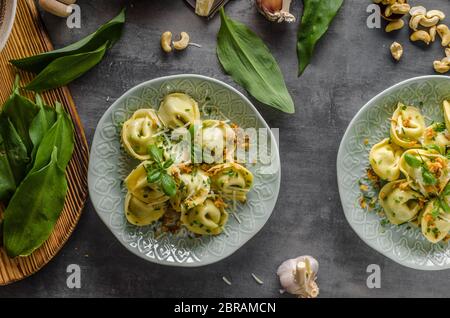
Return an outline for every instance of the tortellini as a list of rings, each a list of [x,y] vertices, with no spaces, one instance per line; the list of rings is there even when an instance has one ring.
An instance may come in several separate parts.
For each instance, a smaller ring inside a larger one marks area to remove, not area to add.
[[[441,154],[445,154],[447,148],[450,144],[450,136],[448,132],[444,123],[435,123],[428,127],[427,127],[424,133],[422,144],[424,147],[430,150],[434,150]]]
[[[216,235],[220,234],[223,230],[224,226],[228,220],[228,214],[223,207],[221,203],[216,203],[213,198],[209,198],[201,204],[189,210],[183,209],[181,213],[181,221],[186,228],[192,232],[197,234],[204,235]]]
[[[438,199],[429,201],[423,213],[421,221],[421,227],[422,233],[428,241],[433,243],[437,243],[441,241],[446,238],[450,231],[450,213],[446,213],[442,207]]]
[[[125,211],[128,221],[133,224],[141,226],[150,224],[163,216],[166,210],[169,197],[165,195],[158,184],[149,184],[147,180],[147,175],[146,166],[152,163],[150,162],[142,162],[137,168],[133,170],[125,180],[125,184],[128,191],[125,202]]]
[[[247,194],[251,188],[253,183],[253,174],[242,165],[235,163],[226,163],[224,164],[218,165],[212,168],[208,172],[210,173],[212,182],[212,188],[223,197],[229,200],[236,200],[241,202],[245,202],[247,198]]]
[[[174,129],[178,127],[189,126],[193,124],[200,119],[200,113],[197,102],[188,95],[183,93],[173,93],[166,96],[161,103],[158,113],[159,117],[164,124],[166,126],[172,129]]]
[[[412,106],[406,106],[399,102],[397,108],[392,117],[391,122],[390,135],[393,142],[398,145],[404,148],[412,148],[420,146],[419,140],[422,136],[424,132],[425,128],[425,123],[424,119],[422,115],[418,109]]]
[[[235,124],[229,124],[227,120],[201,119],[198,103],[186,93],[173,93],[164,97],[157,112],[152,109],[139,109],[123,125],[121,135],[122,144],[129,155],[141,162],[128,176],[124,181],[127,192],[125,199],[125,216],[129,223],[138,226],[144,226],[157,222],[154,226],[162,231],[177,232],[183,225],[191,234],[204,235],[219,235],[228,221],[228,213],[226,209],[237,207],[227,201],[238,201],[245,202],[253,183],[253,174],[242,165],[235,163],[236,139]],[[198,148],[202,151],[201,162],[194,161],[192,155],[196,156]],[[201,147],[197,146],[197,141],[201,142]]]
[[[446,127],[449,132],[450,130],[450,102],[446,100],[444,100],[443,105],[443,110],[445,122]]]
[[[182,203],[188,210],[203,203],[207,198],[210,192],[210,188],[211,180],[207,173],[200,169],[186,166],[182,164],[178,166],[173,166],[171,169],[171,173],[174,177],[176,181],[178,189],[176,196],[171,199],[172,207],[177,211],[181,211],[181,207]]]
[[[150,157],[148,150],[149,145],[154,144],[158,139],[154,136],[160,129],[161,124],[158,117],[153,109],[140,109],[134,113],[132,117],[123,124],[121,136],[123,146],[128,153],[133,157],[140,160],[148,160]]]
[[[400,174],[399,162],[403,151],[400,147],[392,143],[388,137],[380,142],[374,145],[371,150],[369,156],[369,160],[372,167],[376,174],[381,178],[388,181],[392,181],[398,179]]]
[[[234,157],[236,135],[233,129],[226,122],[217,120],[206,120],[202,122],[202,126],[200,130],[203,155],[203,161],[207,163],[220,163],[233,161],[233,155]]]
[[[407,178],[413,182],[412,186],[418,189],[423,195],[436,195],[440,193],[448,182],[450,178],[449,169],[448,167],[449,161],[446,157],[440,155],[435,152],[422,149],[411,149],[404,152],[400,160],[400,170]]]
[[[398,180],[386,184],[380,191],[379,196],[380,203],[383,208],[388,219],[393,224],[402,224],[415,218],[419,213],[421,211],[423,198],[421,194],[415,191],[409,186],[409,182],[406,180]]]

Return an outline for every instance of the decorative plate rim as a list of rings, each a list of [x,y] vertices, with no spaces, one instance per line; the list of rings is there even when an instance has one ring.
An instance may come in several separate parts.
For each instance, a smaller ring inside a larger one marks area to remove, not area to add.
[[[0,0],[0,5],[2,1],[4,1],[5,15],[4,13],[3,19],[4,17],[3,23],[0,23],[0,30],[4,28],[4,32],[0,37],[0,53],[6,44],[12,30],[14,24],[17,6],[17,0],[4,0]],[[9,7],[10,11],[6,11]]]
[[[344,143],[349,136],[351,127],[356,123],[371,106],[375,101],[389,94],[393,91],[402,86],[409,83],[418,81],[436,79],[442,79],[450,82],[450,76],[440,75],[425,75],[404,80],[391,86],[379,93],[364,104],[354,116],[348,125],[340,143],[337,158],[336,165],[338,189],[342,208],[345,218],[352,229],[363,242],[379,253],[399,264],[406,267],[418,270],[431,271],[436,271],[450,269],[450,264],[442,266],[422,266],[409,263],[403,263],[401,262],[388,252],[380,250],[372,241],[368,240],[360,233],[356,229],[353,223],[349,218],[349,216],[343,204],[345,191],[342,187],[340,181],[344,172],[340,168],[340,163],[344,155]]]
[[[276,157],[280,165],[278,171],[278,177],[276,183],[276,189],[274,198],[274,205],[267,217],[259,226],[256,226],[254,231],[248,237],[243,239],[240,245],[231,251],[229,251],[218,257],[206,261],[189,263],[171,262],[162,261],[155,258],[150,258],[139,252],[135,249],[131,249],[109,225],[98,210],[97,203],[92,200],[94,187],[91,175],[91,160],[89,161],[88,176],[88,188],[92,204],[96,213],[104,224],[125,249],[137,256],[149,262],[165,266],[178,267],[187,267],[192,268],[201,267],[213,264],[223,260],[231,256],[241,248],[259,233],[267,223],[272,215],[278,199],[281,182],[281,163],[279,151],[279,146],[271,130],[269,129],[270,135],[273,142],[273,148],[276,153]],[[99,138],[100,132],[99,128],[106,121],[112,110],[126,96],[142,88],[155,82],[189,78],[193,78],[212,82],[229,90],[234,93],[246,103],[265,127],[270,128],[270,127],[251,101],[244,95],[232,86],[224,82],[207,76],[196,74],[177,74],[166,76],[158,77],[141,83],[129,89],[120,96],[103,114],[96,127],[91,147],[92,148],[96,139]],[[93,151],[89,152],[92,156]]]

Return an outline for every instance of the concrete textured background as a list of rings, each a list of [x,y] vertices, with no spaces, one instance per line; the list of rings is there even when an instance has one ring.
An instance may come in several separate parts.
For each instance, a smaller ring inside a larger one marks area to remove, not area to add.
[[[335,164],[339,143],[349,122],[358,110],[373,96],[397,82],[419,75],[433,74],[432,61],[444,54],[438,42],[427,49],[409,42],[407,28],[395,34],[386,34],[381,30],[366,28],[368,0],[347,0],[327,34],[319,44],[312,63],[299,79],[296,75],[297,64],[295,48],[297,24],[270,24],[257,13],[251,0],[234,0],[227,5],[227,12],[233,18],[245,23],[264,39],[278,61],[296,105],[296,115],[284,114],[254,102],[271,127],[280,127],[280,149],[282,164],[282,185],[277,205],[269,222],[255,237],[232,256],[216,264],[195,269],[173,268],[152,264],[133,255],[122,247],[100,220],[89,201],[76,230],[60,253],[38,273],[25,280],[0,289],[0,296],[119,297],[279,297],[279,282],[275,273],[278,266],[285,259],[305,254],[314,255],[320,262],[319,283],[322,297],[440,297],[449,295],[449,271],[425,272],[402,267],[368,247],[355,234],[345,219],[338,194]],[[99,118],[110,104],[128,89],[144,81],[161,76],[184,73],[196,73],[216,78],[232,85],[242,91],[222,70],[215,54],[216,36],[220,23],[218,17],[208,23],[195,15],[181,0],[147,1],[78,0],[82,13],[82,29],[70,30],[65,26],[65,20],[43,13],[43,18],[56,48],[68,44],[89,33],[118,13],[123,4],[128,7],[126,29],[121,41],[111,50],[101,64],[70,86],[90,143]],[[201,49],[192,47],[183,52],[169,55],[162,54],[159,45],[160,34],[167,30],[177,33],[187,30],[193,41],[204,45]],[[73,263],[82,266],[82,288],[70,290],[66,285],[66,267]],[[381,265],[382,289],[368,289],[366,267],[372,263]],[[394,39],[404,44],[405,52],[402,62],[395,64],[389,56],[389,46]],[[440,0],[409,1],[414,5],[426,2],[427,8],[438,8],[450,15],[450,2]],[[297,17],[301,11],[301,0],[294,0],[292,9]],[[250,276],[252,271],[265,282],[261,287]],[[227,276],[234,284],[230,287],[222,281],[221,276]]]

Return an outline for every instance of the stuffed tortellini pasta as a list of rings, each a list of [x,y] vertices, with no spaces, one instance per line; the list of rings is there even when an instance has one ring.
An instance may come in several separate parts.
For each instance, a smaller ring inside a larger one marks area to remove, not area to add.
[[[127,220],[132,224],[140,226],[147,225],[161,218],[166,211],[168,203],[169,197],[165,195],[158,184],[149,184],[147,180],[147,175],[146,166],[152,163],[147,161],[142,163],[135,169],[134,169],[125,180],[125,185],[128,191],[125,201],[125,212]]]
[[[133,157],[141,161],[151,159],[148,150],[149,145],[156,143],[157,139],[154,135],[160,130],[161,124],[155,110],[151,109],[140,109],[134,113],[132,117],[123,124],[121,135],[122,144],[127,152]]]
[[[422,208],[423,204],[423,196],[411,188],[409,182],[404,179],[403,180],[399,180],[388,183],[382,188],[379,194],[379,201],[389,221],[393,224],[397,225],[405,223],[414,219],[418,215]]]
[[[391,142],[389,138],[386,138],[372,147],[369,156],[369,160],[372,167],[375,172],[381,179],[389,181],[393,181],[399,178],[400,172],[399,163],[403,150],[397,145]]]
[[[435,199],[430,201],[429,201],[425,208],[421,221],[421,227],[422,233],[428,241],[433,243],[437,243],[441,241],[446,238],[450,231],[450,213],[445,212],[439,199]]]
[[[423,117],[419,110],[415,107],[411,106],[406,106],[401,103],[399,103],[393,115],[391,120],[391,124],[390,133],[392,141],[396,144],[404,148],[411,148],[420,146],[419,140],[422,136],[424,132],[425,128],[425,122]]]
[[[241,202],[245,202],[247,198],[247,194],[250,190],[253,184],[253,174],[242,165],[235,163],[226,163],[212,167],[208,172],[211,176],[212,188],[224,198],[230,200],[236,200]]]
[[[443,189],[450,179],[448,164],[449,164],[449,160],[445,157],[436,153],[435,151],[430,151],[422,149],[410,149],[404,152],[400,160],[400,171],[412,182],[411,186],[417,189],[426,196],[439,194]]]
[[[181,164],[176,166],[171,167],[169,173],[175,178],[178,190],[176,196],[170,199],[172,207],[177,211],[181,211],[181,205],[184,205],[188,210],[202,204],[207,198],[210,192],[210,187],[211,181],[207,173],[202,170],[194,167]]]
[[[193,124],[200,119],[200,113],[197,102],[188,95],[183,93],[173,93],[166,96],[161,103],[158,113],[159,117],[163,123],[163,124],[172,129],[174,129],[178,127],[189,126]]]
[[[235,149],[236,134],[232,128],[226,122],[217,120],[204,120],[198,133],[202,134],[200,139],[202,146],[203,162],[208,163],[220,163],[233,161]]]
[[[228,215],[223,206],[223,202],[218,202],[213,199],[215,198],[209,198],[200,205],[188,210],[183,207],[181,214],[181,222],[191,232],[201,235],[217,235],[222,233],[224,227],[228,220]]]
[[[443,105],[443,111],[445,123],[447,130],[450,131],[450,102],[446,100],[444,100]]]
[[[425,129],[422,144],[422,146],[428,149],[437,151],[438,153],[445,154],[448,146],[450,146],[450,135],[444,123],[435,123]]]
[[[164,215],[167,210],[167,203],[153,204],[144,202],[140,200],[130,193],[127,193],[125,200],[125,214],[128,221],[130,223],[137,226],[143,226],[148,225],[160,219]]]

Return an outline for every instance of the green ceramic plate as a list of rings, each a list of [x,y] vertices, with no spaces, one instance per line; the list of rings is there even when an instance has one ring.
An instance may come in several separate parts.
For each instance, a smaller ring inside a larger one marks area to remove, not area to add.
[[[121,97],[108,109],[99,122],[92,145],[88,176],[90,197],[99,216],[122,244],[133,253],[149,261],[165,265],[184,266],[201,266],[216,262],[232,254],[257,233],[269,219],[277,199],[280,185],[280,162],[278,149],[273,134],[269,135],[270,145],[271,165],[257,164],[248,168],[255,174],[255,184],[249,194],[247,203],[238,206],[237,212],[241,223],[231,216],[223,234],[213,237],[190,238],[180,234],[167,234],[160,236],[155,236],[155,228],[158,224],[142,227],[133,226],[127,223],[124,213],[124,202],[125,192],[121,185],[122,181],[137,164],[120,147],[120,124],[129,118],[138,108],[157,108],[165,95],[174,92],[185,92],[198,101],[201,109],[209,115],[202,118],[229,119],[244,128],[268,128],[267,124],[248,99],[232,87],[220,81],[199,75],[176,75],[152,80],[136,86]]]
[[[416,269],[427,270],[440,270],[450,268],[450,248],[448,243],[431,244],[422,236],[419,229],[412,228],[407,225],[397,226],[381,226],[379,217],[375,213],[365,212],[358,203],[360,193],[358,181],[364,176],[369,165],[368,156],[371,147],[382,139],[389,136],[389,119],[399,101],[405,104],[420,107],[428,124],[433,120],[443,121],[442,108],[442,101],[450,98],[450,77],[444,76],[424,76],[410,79],[400,83],[382,92],[367,103],[357,114],[351,122],[341,142],[337,159],[337,167],[338,183],[341,200],[345,215],[351,226],[356,232],[369,246],[402,265]],[[365,139],[369,139],[369,145],[364,144]]]

